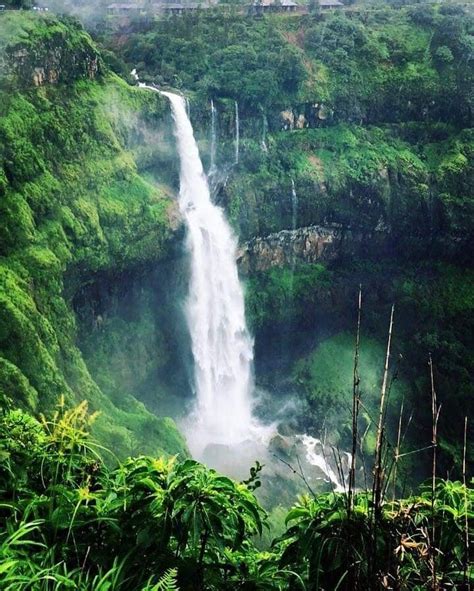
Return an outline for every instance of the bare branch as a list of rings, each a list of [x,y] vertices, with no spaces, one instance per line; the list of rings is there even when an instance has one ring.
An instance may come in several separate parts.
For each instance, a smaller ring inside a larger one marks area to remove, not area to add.
[[[352,413],[352,441],[351,460],[349,473],[348,490],[348,512],[352,511],[353,507],[353,497],[355,489],[355,478],[358,432],[358,420],[360,400],[360,387],[359,364],[360,334],[362,301],[362,290],[360,284],[358,296],[358,308],[357,327],[354,359],[353,382]]]

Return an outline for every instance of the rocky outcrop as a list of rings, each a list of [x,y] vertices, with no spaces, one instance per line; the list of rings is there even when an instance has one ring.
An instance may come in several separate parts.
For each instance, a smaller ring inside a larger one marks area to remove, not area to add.
[[[238,262],[241,272],[245,274],[268,270],[273,267],[291,266],[297,263],[312,263],[333,260],[338,254],[343,233],[340,227],[307,226],[293,230],[285,230],[262,237],[257,237],[242,245],[238,253]]]
[[[94,79],[101,73],[102,67],[99,55],[89,36],[75,23],[65,24],[58,20],[50,19],[45,17],[39,26],[31,31],[28,37],[13,38],[11,42],[0,54],[0,79],[3,78],[22,88],[33,86],[37,87],[49,84],[70,83],[78,79]]]
[[[276,116],[271,116],[271,130],[291,130],[318,127],[322,121],[332,117],[333,112],[322,103],[305,103],[305,104],[294,106],[282,111]]]
[[[92,47],[79,47],[77,52],[72,52],[66,47],[60,45],[55,48],[45,48],[40,51],[33,51],[23,48],[12,52],[10,58],[10,72],[14,74],[23,86],[42,86],[46,84],[55,84],[59,82],[70,82],[76,79],[83,78],[94,79],[100,71],[99,58]]]

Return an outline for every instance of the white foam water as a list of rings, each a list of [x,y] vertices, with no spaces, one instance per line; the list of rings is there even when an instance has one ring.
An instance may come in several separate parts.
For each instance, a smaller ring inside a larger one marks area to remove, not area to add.
[[[256,424],[252,416],[253,366],[253,341],[246,326],[243,290],[239,280],[236,261],[237,241],[225,217],[223,210],[212,203],[208,184],[183,98],[175,94],[162,92],[170,101],[175,124],[175,131],[180,159],[180,183],[179,206],[187,227],[187,247],[190,257],[190,274],[189,291],[186,303],[186,314],[190,334],[195,367],[196,406],[186,425],[188,444],[195,457],[201,457],[208,444],[236,445],[249,438]]]

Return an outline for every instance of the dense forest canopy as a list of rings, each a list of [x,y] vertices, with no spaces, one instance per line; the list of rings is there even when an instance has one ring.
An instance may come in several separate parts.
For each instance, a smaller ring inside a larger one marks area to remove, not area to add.
[[[335,12],[321,18],[306,17],[251,19],[243,15],[223,14],[219,19],[208,13],[163,20],[154,24],[148,21],[136,23],[138,34],[129,36],[123,48],[123,56],[141,71],[146,70],[157,82],[196,91],[212,98],[223,97],[239,100],[244,108],[257,109],[282,108],[291,104],[308,101],[323,102],[334,112],[334,120],[362,123],[417,121],[443,121],[470,125],[472,112],[472,23],[462,8],[446,6],[436,10],[431,4],[420,4],[396,12],[385,8],[354,13]]]

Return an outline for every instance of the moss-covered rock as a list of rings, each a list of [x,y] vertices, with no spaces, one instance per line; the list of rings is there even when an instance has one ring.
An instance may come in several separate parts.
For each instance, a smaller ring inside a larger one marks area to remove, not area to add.
[[[0,83],[27,88],[32,85],[39,86],[46,84],[69,83],[81,78],[93,79],[102,74],[103,70],[99,54],[89,36],[78,22],[64,17],[60,20],[46,13],[36,14],[29,12],[17,12],[9,11],[2,15],[0,22]]]

